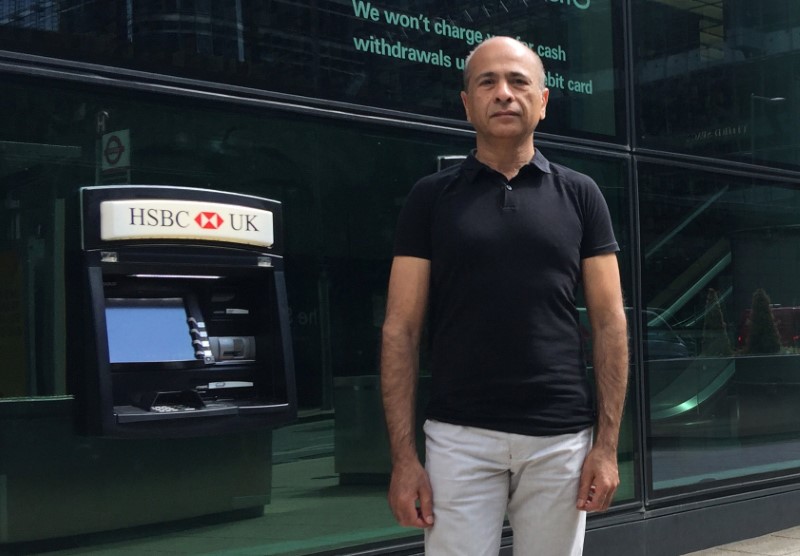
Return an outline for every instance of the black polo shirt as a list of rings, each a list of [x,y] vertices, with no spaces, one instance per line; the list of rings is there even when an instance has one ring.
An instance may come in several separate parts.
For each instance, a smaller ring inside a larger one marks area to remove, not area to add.
[[[394,254],[431,260],[431,281],[429,306],[432,374],[432,392],[427,417],[441,421],[529,435],[553,435],[580,431],[594,422],[594,405],[586,372],[574,295],[581,279],[581,259],[618,250],[607,206],[597,185],[589,177],[548,161],[537,148],[534,158],[511,181],[470,155],[462,164],[423,178],[411,190],[399,219]]]

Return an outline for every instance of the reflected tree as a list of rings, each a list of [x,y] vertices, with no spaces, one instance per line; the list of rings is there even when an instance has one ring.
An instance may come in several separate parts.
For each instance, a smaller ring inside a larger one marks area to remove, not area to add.
[[[781,348],[780,337],[772,311],[770,298],[764,290],[760,288],[753,293],[750,315],[750,330],[745,351],[749,354],[771,354],[778,353]]]
[[[725,322],[717,291],[713,288],[709,288],[707,296],[703,330],[701,355],[708,357],[726,357],[731,355],[733,351],[727,333],[727,326]]]

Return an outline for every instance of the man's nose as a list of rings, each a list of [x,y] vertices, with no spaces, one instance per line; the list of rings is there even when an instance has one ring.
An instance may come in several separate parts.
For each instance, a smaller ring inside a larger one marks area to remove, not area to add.
[[[513,98],[513,94],[509,83],[504,80],[500,80],[497,84],[495,92],[496,96],[496,100],[499,102],[510,102]]]

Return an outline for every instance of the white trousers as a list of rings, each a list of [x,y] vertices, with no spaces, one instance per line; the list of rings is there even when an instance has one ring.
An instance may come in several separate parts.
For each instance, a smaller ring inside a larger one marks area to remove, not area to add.
[[[426,556],[498,556],[503,523],[507,513],[513,532],[513,552],[515,556],[581,556],[583,549],[586,514],[576,509],[578,487],[582,465],[592,443],[592,429],[587,429],[579,433],[547,437],[537,437],[507,433],[428,420],[424,427],[426,435],[426,465],[433,491],[434,526],[425,530]]]

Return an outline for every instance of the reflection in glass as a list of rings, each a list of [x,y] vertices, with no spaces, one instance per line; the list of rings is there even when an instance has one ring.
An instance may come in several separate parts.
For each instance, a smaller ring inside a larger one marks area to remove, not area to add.
[[[649,148],[724,158],[743,162],[776,165],[797,169],[800,164],[800,136],[792,122],[797,120],[800,105],[793,72],[786,69],[796,67],[800,56],[796,41],[796,30],[800,24],[800,10],[797,3],[783,0],[762,0],[755,2],[728,0],[701,3],[652,0],[633,0],[634,76],[637,88],[637,139],[640,145]]]
[[[777,142],[771,137],[776,134],[779,142],[784,133],[782,119],[785,115],[785,105],[787,99],[783,97],[769,97],[752,93],[750,97],[750,148],[751,158],[753,162],[763,159],[770,159],[767,151],[775,146],[770,144]]]
[[[762,475],[800,466],[800,423],[796,410],[800,402],[800,316],[800,289],[795,278],[800,271],[800,192],[793,184],[761,181],[644,163],[640,167],[643,268],[642,278],[644,347],[645,373],[648,395],[648,429],[654,493],[661,494],[704,483],[721,484],[747,476]],[[674,349],[667,355],[653,339],[657,335],[666,335]]]

